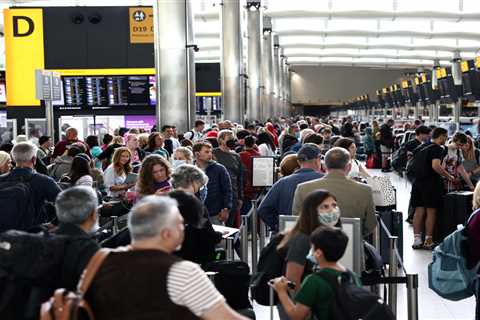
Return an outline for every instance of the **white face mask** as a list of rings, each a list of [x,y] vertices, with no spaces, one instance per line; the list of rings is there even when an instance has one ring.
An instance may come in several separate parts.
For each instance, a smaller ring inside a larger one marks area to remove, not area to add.
[[[312,247],[309,252],[309,253],[306,258],[314,264],[318,264],[318,263],[314,255],[314,252]]]
[[[320,224],[328,226],[333,227],[337,224],[339,219],[340,219],[340,210],[338,207],[329,212],[324,212],[319,214],[318,217]]]
[[[173,169],[174,168],[180,167],[179,166],[187,163],[186,160],[173,160],[172,165],[173,165]]]

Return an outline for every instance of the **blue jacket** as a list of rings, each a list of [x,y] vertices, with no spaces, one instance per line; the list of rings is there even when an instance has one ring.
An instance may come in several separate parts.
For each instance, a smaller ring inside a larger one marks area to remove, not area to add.
[[[215,161],[211,161],[205,170],[205,174],[207,175],[209,180],[207,186],[207,196],[204,204],[207,208],[210,216],[214,216],[218,215],[223,208],[231,209],[232,207],[233,197],[231,181],[227,170],[224,166],[220,164]]]
[[[282,178],[275,183],[269,191],[261,203],[258,209],[258,213],[262,220],[273,230],[278,230],[279,215],[292,215],[292,208],[294,195],[298,184],[323,177],[323,174],[317,172],[312,169],[299,169],[289,176]]]

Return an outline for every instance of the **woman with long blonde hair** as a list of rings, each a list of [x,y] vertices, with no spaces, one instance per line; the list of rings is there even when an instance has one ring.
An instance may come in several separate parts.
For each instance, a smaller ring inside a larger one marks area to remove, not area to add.
[[[104,183],[107,188],[108,195],[114,198],[121,198],[125,195],[126,191],[132,187],[136,183],[126,183],[127,175],[132,172],[132,155],[130,149],[126,147],[120,147],[115,150],[112,160],[112,164],[105,170],[104,177]]]

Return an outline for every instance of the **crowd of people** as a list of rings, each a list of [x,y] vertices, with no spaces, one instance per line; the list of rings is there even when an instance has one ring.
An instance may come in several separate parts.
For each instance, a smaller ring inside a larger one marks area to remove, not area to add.
[[[265,190],[252,186],[252,158],[262,156],[274,156],[278,164],[278,179],[265,195],[258,208],[258,214],[272,232],[279,233],[279,215],[298,215],[295,227],[286,233],[278,248],[285,261],[285,277],[276,279],[272,285],[279,294],[279,312],[281,319],[306,319],[311,313],[322,319],[329,315],[329,302],[335,297],[326,282],[311,276],[314,263],[334,275],[346,271],[338,262],[344,252],[348,239],[341,229],[340,217],[360,218],[364,239],[369,239],[377,224],[373,195],[366,179],[372,175],[363,162],[376,163],[385,172],[391,171],[392,152],[404,146],[408,161],[418,158],[425,152],[423,165],[412,185],[411,202],[414,230],[413,248],[430,250],[434,248],[433,235],[441,196],[452,190],[475,190],[474,200],[480,202],[480,187],[474,185],[480,178],[480,153],[472,137],[458,131],[449,141],[446,129],[426,126],[419,120],[402,125],[401,132],[415,131],[414,138],[401,146],[394,133],[395,121],[388,119],[359,124],[351,119],[300,117],[248,123],[244,126],[227,120],[209,126],[202,120],[196,120],[191,132],[178,133],[172,124],[149,133],[135,128],[122,128],[100,137],[90,136],[80,141],[76,127],[67,128],[63,140],[53,145],[51,137],[41,136],[36,144],[29,141],[3,144],[0,149],[0,206],[5,209],[0,218],[0,232],[12,229],[30,231],[42,224],[52,233],[75,238],[68,245],[58,278],[38,295],[33,302],[37,308],[51,296],[55,288],[74,290],[84,268],[100,248],[97,233],[99,221],[110,216],[128,214],[128,224],[118,245],[130,245],[125,250],[111,252],[101,266],[85,298],[99,319],[130,319],[144,313],[148,319],[168,315],[186,319],[243,319],[240,314],[231,309],[200,268],[215,260],[222,234],[214,230],[213,225],[240,227],[241,216],[251,211],[251,202]],[[471,242],[479,238],[480,220],[477,216],[468,226]],[[480,255],[471,253],[468,265],[476,265]],[[286,294],[289,281],[298,284],[290,295]]]

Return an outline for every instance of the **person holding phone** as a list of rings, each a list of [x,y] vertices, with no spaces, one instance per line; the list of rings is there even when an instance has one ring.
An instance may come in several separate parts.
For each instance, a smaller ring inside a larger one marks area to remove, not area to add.
[[[111,198],[118,199],[124,198],[126,191],[135,185],[134,183],[127,183],[127,177],[132,171],[132,155],[130,150],[126,147],[120,147],[115,150],[112,161],[112,164],[108,166],[104,173],[104,183],[107,189],[108,194]]]
[[[147,156],[142,163],[136,187],[137,194],[139,198],[149,195],[164,195],[171,191],[172,187],[170,180],[171,171],[171,164],[164,158],[157,154],[152,154]]]

